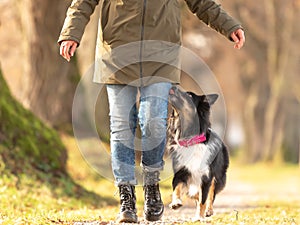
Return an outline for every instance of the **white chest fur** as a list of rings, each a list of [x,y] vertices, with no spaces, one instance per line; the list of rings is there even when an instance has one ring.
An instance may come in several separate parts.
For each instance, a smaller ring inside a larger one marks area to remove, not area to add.
[[[180,170],[180,169],[184,167],[190,172],[192,176],[190,181],[190,185],[191,184],[197,185],[195,186],[201,185],[201,177],[204,175],[208,176],[209,170],[209,166],[211,162],[210,157],[210,153],[208,147],[204,144],[198,144],[192,146],[186,147],[180,146],[178,145],[172,156],[173,160],[174,171],[176,172]]]

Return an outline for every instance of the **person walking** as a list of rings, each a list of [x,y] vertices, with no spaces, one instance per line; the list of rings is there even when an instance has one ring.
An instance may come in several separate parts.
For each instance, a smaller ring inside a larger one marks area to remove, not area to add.
[[[161,219],[164,209],[159,188],[160,174],[164,165],[163,157],[166,140],[168,105],[168,95],[172,84],[178,84],[180,80],[180,69],[173,65],[178,65],[177,57],[180,51],[174,46],[180,46],[181,40],[180,6],[178,0],[164,0],[160,1],[144,0],[73,0],[68,10],[64,24],[58,40],[60,47],[60,53],[67,61],[71,59],[80,43],[85,28],[96,6],[100,4],[100,13],[96,52],[94,81],[106,84],[109,102],[110,128],[110,138],[112,169],[116,184],[119,188],[120,202],[120,211],[116,217],[117,222],[138,222],[136,206],[135,186],[137,182],[135,175],[135,154],[134,147],[136,126],[140,124],[142,153],[141,164],[143,172],[144,206],[144,216],[147,221],[156,221]],[[221,6],[212,0],[186,0],[189,9],[202,21],[235,43],[233,48],[240,49],[244,45],[245,39],[244,32],[241,24],[223,10]],[[150,55],[166,58],[164,62],[155,61]],[[122,50],[116,52],[117,48]]]

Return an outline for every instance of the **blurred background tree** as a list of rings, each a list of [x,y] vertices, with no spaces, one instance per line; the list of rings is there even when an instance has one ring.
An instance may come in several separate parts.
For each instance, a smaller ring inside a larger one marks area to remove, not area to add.
[[[255,161],[259,160],[272,161],[276,156],[283,157],[283,148],[291,160],[296,161],[297,157],[299,142],[299,102],[296,96],[299,89],[296,85],[299,80],[299,51],[300,41],[299,36],[300,28],[297,24],[297,18],[299,18],[299,1],[289,0],[290,1],[270,0],[266,0],[257,5],[257,2],[236,0],[232,5],[236,13],[243,23],[247,32],[248,44],[246,61],[242,64],[242,69],[240,79],[246,94],[245,99],[244,112],[245,148],[245,152],[249,161]]]
[[[18,1],[15,0],[11,1],[1,1],[1,38],[4,44],[1,48],[1,56],[4,72],[14,94],[22,103],[25,107],[29,109],[46,122],[56,127],[71,123],[71,117],[72,101],[77,83],[80,78],[75,59],[70,63],[65,63],[58,53],[58,46],[56,42],[58,37],[67,8],[70,2],[56,0],[52,1],[46,0],[30,0]]]
[[[226,10],[241,21],[245,29],[247,41],[245,47],[240,51],[233,49],[232,44],[203,24],[193,15],[188,10],[184,1],[180,1],[182,7],[183,45],[198,54],[209,66],[217,77],[225,97],[228,113],[228,122],[226,140],[231,149],[237,149],[237,153],[248,162],[283,160],[295,163],[299,161],[300,113],[299,64],[300,52],[300,28],[298,24],[300,0],[266,0],[258,3],[250,0],[220,0]],[[0,0],[0,37],[1,41],[0,54],[4,76],[14,96],[27,108],[40,118],[52,126],[63,128],[71,125],[71,116],[73,95],[78,81],[78,74],[84,75],[93,63],[99,9],[93,14],[75,58],[71,63],[65,62],[59,55],[56,40],[59,34],[67,8],[71,1],[45,0]],[[108,121],[107,110],[99,107],[97,113],[101,121],[105,121],[104,130],[108,133]],[[193,88],[193,83],[183,76],[183,84],[187,87]]]
[[[76,60],[69,64],[65,63],[58,54],[58,49],[56,41],[69,3],[65,1],[25,0],[23,1],[0,1],[1,14],[0,19],[0,38],[2,43],[0,48],[1,62],[5,74],[4,79],[0,70],[0,158],[4,163],[6,170],[18,175],[24,173],[29,174],[33,171],[39,171],[54,177],[58,175],[66,175],[67,152],[57,132],[52,127],[68,131],[71,126],[71,115],[73,97],[77,83],[80,78]],[[7,80],[9,87],[5,84]]]

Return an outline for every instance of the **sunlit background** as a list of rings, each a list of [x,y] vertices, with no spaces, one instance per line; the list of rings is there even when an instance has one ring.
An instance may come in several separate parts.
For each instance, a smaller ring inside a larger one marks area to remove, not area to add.
[[[242,22],[246,36],[246,45],[240,50],[234,49],[231,42],[202,23],[188,11],[185,1],[180,1],[182,12],[182,24],[183,46],[197,54],[209,67],[216,78],[222,91],[226,108],[226,132],[224,140],[229,147],[232,161],[236,169],[240,163],[247,165],[248,170],[259,162],[260,167],[255,167],[254,172],[258,174],[270,165],[278,165],[283,168],[292,167],[290,184],[296,183],[299,188],[299,172],[294,171],[300,163],[300,30],[299,22],[300,14],[300,0],[265,0],[261,1],[243,0],[223,0],[218,2],[233,16]],[[20,158],[9,158],[9,153],[22,151],[22,143],[17,140],[26,136],[26,131],[19,132],[18,124],[10,127],[12,116],[21,117],[22,113],[13,109],[5,110],[13,100],[7,98],[4,84],[7,83],[11,93],[18,102],[31,112],[45,124],[59,134],[68,150],[62,150],[61,168],[77,171],[76,166],[72,166],[73,152],[79,151],[74,142],[72,127],[72,107],[75,90],[81,78],[93,66],[99,11],[97,7],[86,29],[82,42],[73,59],[68,63],[59,56],[59,48],[56,42],[65,17],[66,10],[71,1],[53,0],[0,0],[0,67],[4,80],[0,79],[0,133],[1,172],[11,168],[14,174],[18,174],[23,168],[14,169]],[[106,94],[104,90],[97,105],[96,114],[100,137],[105,148],[108,149],[109,136]],[[34,158],[44,161],[43,153],[31,153],[31,149],[38,151],[39,131],[36,131],[35,140],[26,145],[26,155],[32,157],[30,163],[34,163]],[[185,89],[202,93],[188,75],[183,74],[181,84]],[[265,193],[269,190],[263,176],[256,178]],[[244,176],[249,183],[255,180],[255,176]],[[82,109],[88,107],[88,101],[82,101]],[[80,173],[75,172],[75,181],[80,179]],[[44,165],[40,167],[46,171],[53,171],[49,168]],[[91,146],[91,158],[96,161],[94,153]],[[235,176],[236,170],[231,173],[236,178],[241,175]],[[268,171],[267,177],[274,176]],[[69,154],[68,167],[66,154]],[[88,186],[91,190],[97,186]],[[273,172],[280,174],[277,169]],[[279,185],[271,182],[270,185]],[[289,180],[284,178],[283,182]]]

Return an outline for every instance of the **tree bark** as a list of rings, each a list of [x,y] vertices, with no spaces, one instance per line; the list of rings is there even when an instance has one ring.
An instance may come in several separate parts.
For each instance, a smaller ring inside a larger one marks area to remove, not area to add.
[[[64,19],[67,7],[70,2],[57,0],[24,0],[22,1],[17,1],[20,18],[24,39],[22,45],[25,52],[24,65],[23,84],[23,93],[24,99],[23,104],[27,107],[43,120],[54,126],[60,126],[71,122],[72,99],[74,94],[79,77],[75,59],[69,64],[59,56],[59,48],[56,42]]]

